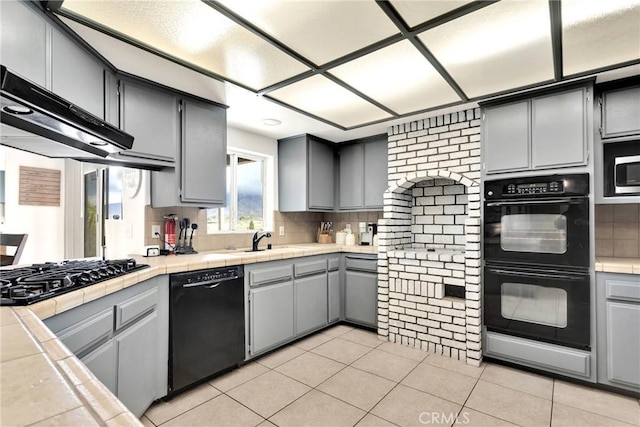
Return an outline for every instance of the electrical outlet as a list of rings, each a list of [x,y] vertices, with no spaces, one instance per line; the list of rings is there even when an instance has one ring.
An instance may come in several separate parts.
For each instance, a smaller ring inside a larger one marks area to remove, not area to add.
[[[152,238],[158,238],[160,237],[160,233],[161,227],[158,225],[152,225],[151,228],[151,234]]]
[[[284,226],[279,226],[279,236],[284,236],[285,234]]]

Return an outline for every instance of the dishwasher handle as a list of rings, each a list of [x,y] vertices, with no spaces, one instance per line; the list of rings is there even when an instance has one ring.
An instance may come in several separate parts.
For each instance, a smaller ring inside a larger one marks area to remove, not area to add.
[[[237,279],[239,278],[239,276],[235,276],[233,277],[225,278],[225,279],[197,282],[185,284],[182,285],[183,288],[187,288],[206,287],[210,289],[216,288],[217,287],[224,282]]]

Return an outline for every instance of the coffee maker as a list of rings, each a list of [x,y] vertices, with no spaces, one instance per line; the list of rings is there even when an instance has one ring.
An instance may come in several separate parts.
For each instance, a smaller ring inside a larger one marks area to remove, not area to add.
[[[369,245],[373,245],[374,237],[377,233],[377,224],[373,223],[366,224],[368,223],[361,222],[359,225],[360,236],[360,240],[359,244],[365,246]]]

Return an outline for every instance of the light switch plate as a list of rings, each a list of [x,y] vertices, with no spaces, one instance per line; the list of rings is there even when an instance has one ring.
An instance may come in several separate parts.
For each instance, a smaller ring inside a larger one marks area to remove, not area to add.
[[[284,226],[279,226],[279,236],[284,236],[285,232],[284,230]]]

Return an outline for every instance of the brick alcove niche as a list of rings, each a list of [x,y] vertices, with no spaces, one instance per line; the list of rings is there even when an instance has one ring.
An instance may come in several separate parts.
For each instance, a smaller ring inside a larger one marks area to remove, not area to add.
[[[479,109],[473,109],[389,128],[389,186],[384,197],[384,218],[379,220],[378,285],[378,336],[382,339],[461,360],[471,365],[479,366],[482,359],[481,343],[480,242],[480,130]]]

